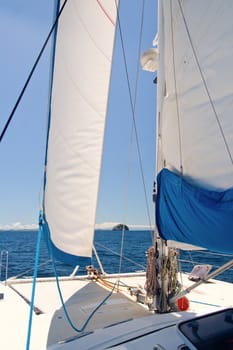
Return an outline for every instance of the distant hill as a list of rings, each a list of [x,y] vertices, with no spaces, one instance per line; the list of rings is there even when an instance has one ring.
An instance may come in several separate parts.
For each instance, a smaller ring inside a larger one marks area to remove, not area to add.
[[[114,226],[112,230],[115,231],[122,231],[124,229],[125,230],[129,230],[129,227],[127,225],[123,224],[118,224]]]

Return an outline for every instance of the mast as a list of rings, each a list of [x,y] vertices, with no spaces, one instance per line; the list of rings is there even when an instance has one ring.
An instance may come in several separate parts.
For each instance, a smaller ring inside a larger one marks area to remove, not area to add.
[[[171,311],[171,307],[169,304],[169,299],[176,294],[179,287],[177,279],[178,265],[177,259],[178,255],[178,251],[172,248],[168,248],[166,241],[162,239],[159,235],[155,219],[154,246],[148,250],[148,260],[146,288],[149,307],[154,310],[160,313]],[[153,81],[158,84],[157,93],[157,100],[156,151],[156,176],[161,169],[166,165],[162,158],[161,145],[160,123],[162,102],[164,97],[164,91],[166,90],[166,86],[164,72],[164,61],[160,59],[159,53],[164,51],[164,41],[162,40],[164,35],[163,10],[163,6],[159,0],[158,2],[158,33],[154,40],[154,44],[157,48],[148,50],[143,56],[143,68],[152,71],[157,71],[157,76]],[[153,191],[153,195],[154,209],[156,214],[157,185],[155,181]],[[153,62],[153,66],[151,68],[151,62]]]

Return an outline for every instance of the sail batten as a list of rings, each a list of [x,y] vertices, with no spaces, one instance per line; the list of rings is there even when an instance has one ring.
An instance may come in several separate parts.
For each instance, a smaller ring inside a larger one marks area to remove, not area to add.
[[[50,122],[48,141],[46,176],[44,200],[44,217],[48,234],[51,240],[51,245],[59,252],[59,256],[63,258],[68,254],[67,262],[72,257],[91,257],[92,249],[95,219],[105,125],[114,41],[115,36],[116,8],[116,1],[108,1],[94,2],[90,0],[69,0],[59,21],[56,38]]]

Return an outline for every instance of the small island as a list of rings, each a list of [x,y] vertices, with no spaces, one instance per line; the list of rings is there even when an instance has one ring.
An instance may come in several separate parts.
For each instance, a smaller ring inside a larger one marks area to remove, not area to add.
[[[114,226],[112,230],[115,231],[122,231],[123,229],[128,231],[129,229],[129,227],[127,225],[123,224],[118,224]]]

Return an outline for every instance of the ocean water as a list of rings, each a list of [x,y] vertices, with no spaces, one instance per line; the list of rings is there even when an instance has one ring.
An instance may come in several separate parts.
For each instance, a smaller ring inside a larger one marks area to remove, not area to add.
[[[152,244],[152,239],[150,231],[125,231],[124,235],[123,246],[122,243],[122,234],[120,231],[102,230],[97,230],[95,234],[95,239],[94,244],[102,263],[104,270],[109,273],[144,271],[146,268],[146,251]],[[5,270],[6,256],[6,252],[8,252],[8,264],[7,277],[18,276],[32,276],[33,272],[35,257],[37,238],[37,231],[0,231],[0,248],[2,259],[1,280],[5,280],[6,268]],[[183,271],[190,272],[195,264],[211,264],[213,270],[233,258],[233,256],[219,255],[208,252],[199,251],[197,252],[181,252],[180,255],[181,262],[180,266]],[[52,264],[50,259],[45,241],[42,239],[40,250],[40,254],[38,276],[54,276]],[[58,275],[65,275],[70,274],[73,270],[75,266],[70,266],[57,261],[56,264]],[[230,269],[218,275],[217,279],[233,282],[233,269]],[[81,267],[77,274],[85,274],[85,267]],[[93,257],[92,264],[98,268],[95,257]],[[122,251],[124,259],[120,258]]]

